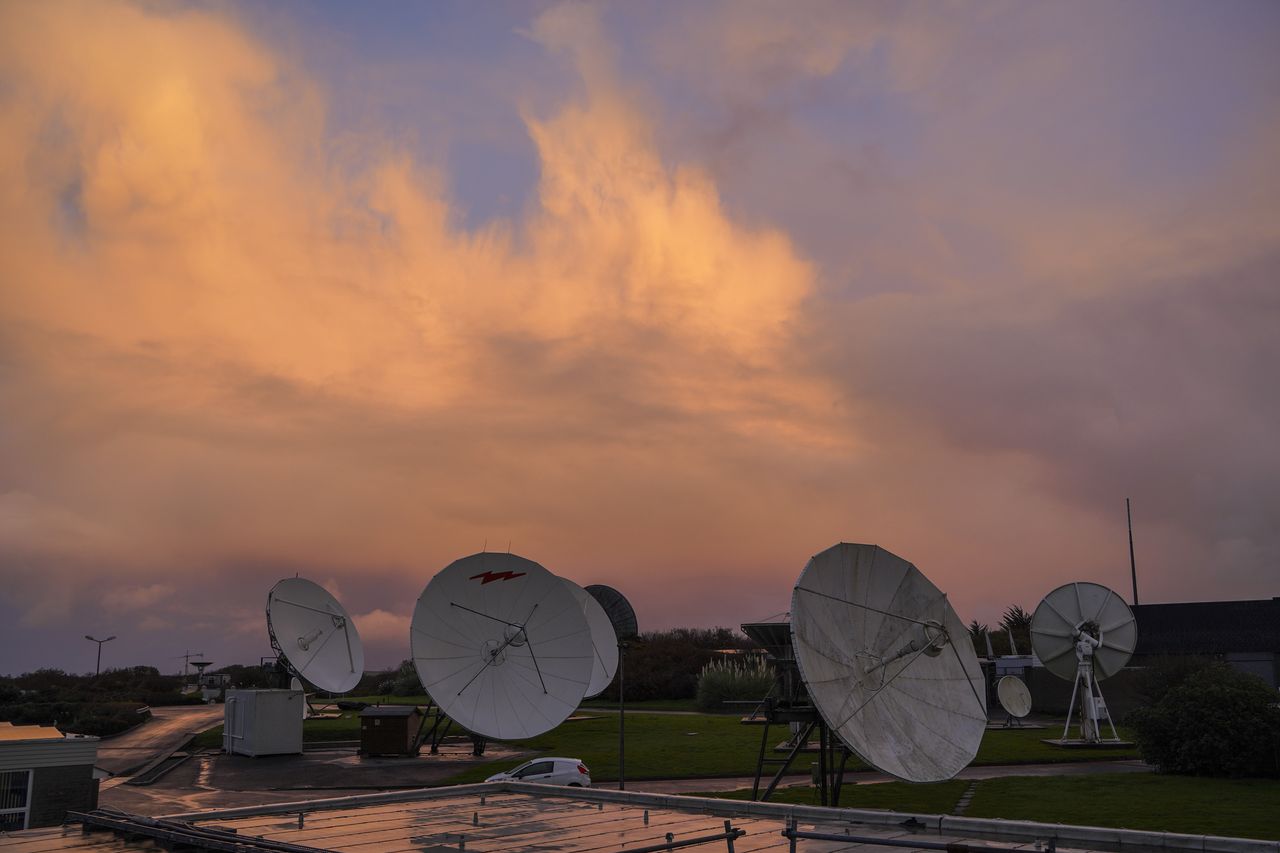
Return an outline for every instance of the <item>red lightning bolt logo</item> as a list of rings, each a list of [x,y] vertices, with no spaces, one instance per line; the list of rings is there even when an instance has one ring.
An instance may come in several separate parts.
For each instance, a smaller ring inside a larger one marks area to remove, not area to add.
[[[524,576],[526,573],[522,572],[518,573],[507,571],[496,572],[486,571],[470,577],[471,580],[481,580],[481,586],[497,580],[508,580]]]

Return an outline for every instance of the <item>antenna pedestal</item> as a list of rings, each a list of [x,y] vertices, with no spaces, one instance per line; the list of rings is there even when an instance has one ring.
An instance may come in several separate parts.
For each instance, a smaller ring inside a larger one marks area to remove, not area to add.
[[[812,781],[817,790],[820,806],[838,807],[849,751],[839,737],[830,730],[815,707],[780,702],[772,695],[755,706],[753,713],[741,720],[743,724],[763,726],[752,797],[756,801],[767,801],[800,755],[817,753],[818,759]],[[775,754],[778,748],[771,748],[770,732],[778,726],[788,726],[789,738],[784,742],[785,756],[779,757]],[[816,729],[818,740],[816,748],[810,744]],[[761,784],[768,773],[769,779],[762,793]]]
[[[1090,664],[1080,666],[1075,682],[1061,740],[1049,742],[1064,746],[1114,746],[1126,744],[1119,737],[1097,680]],[[1073,740],[1068,737],[1073,715],[1078,717],[1079,737]],[[1111,732],[1111,738],[1104,738],[1102,734],[1102,723],[1104,718]]]

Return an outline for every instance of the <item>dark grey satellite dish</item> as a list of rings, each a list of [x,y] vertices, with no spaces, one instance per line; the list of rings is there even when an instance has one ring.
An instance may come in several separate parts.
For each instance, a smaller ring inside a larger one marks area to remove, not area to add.
[[[623,594],[609,586],[600,584],[593,584],[585,587],[586,591],[601,605],[612,624],[618,640],[626,640],[638,635],[638,626],[634,609]]]

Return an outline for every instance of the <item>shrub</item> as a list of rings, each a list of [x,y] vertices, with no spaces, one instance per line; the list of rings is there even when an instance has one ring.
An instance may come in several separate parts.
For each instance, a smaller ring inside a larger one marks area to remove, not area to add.
[[[625,690],[627,701],[686,699],[695,699],[699,674],[703,667],[714,659],[718,650],[751,648],[751,641],[729,629],[721,627],[712,629],[695,629],[683,628],[660,632],[647,632],[629,643],[625,655]],[[616,677],[599,698],[617,702],[619,683]]]
[[[725,710],[725,702],[730,700],[743,701],[757,701],[763,699],[769,692],[775,680],[774,670],[760,657],[754,656],[748,660],[725,659],[713,661],[704,666],[698,678],[696,699],[699,709],[706,711]]]
[[[1189,673],[1177,673],[1172,685],[1160,684],[1163,694],[1156,702],[1133,712],[1129,717],[1142,758],[1163,772],[1188,775],[1240,777],[1280,777],[1280,710],[1275,706],[1277,695],[1260,678],[1235,670],[1224,664],[1212,663]]]

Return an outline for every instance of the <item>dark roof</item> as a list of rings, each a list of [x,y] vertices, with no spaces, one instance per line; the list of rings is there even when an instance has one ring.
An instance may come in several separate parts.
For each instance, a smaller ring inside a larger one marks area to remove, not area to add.
[[[360,717],[407,717],[415,713],[419,713],[418,707],[412,705],[377,705],[367,707],[360,711]]]
[[[769,654],[773,658],[779,660],[790,660],[794,658],[789,622],[770,622],[766,623],[743,623],[741,627],[742,631]]]
[[[1137,622],[1137,655],[1162,655],[1219,654],[1247,652],[1280,652],[1280,598],[1258,600],[1137,605],[1134,609]]]

